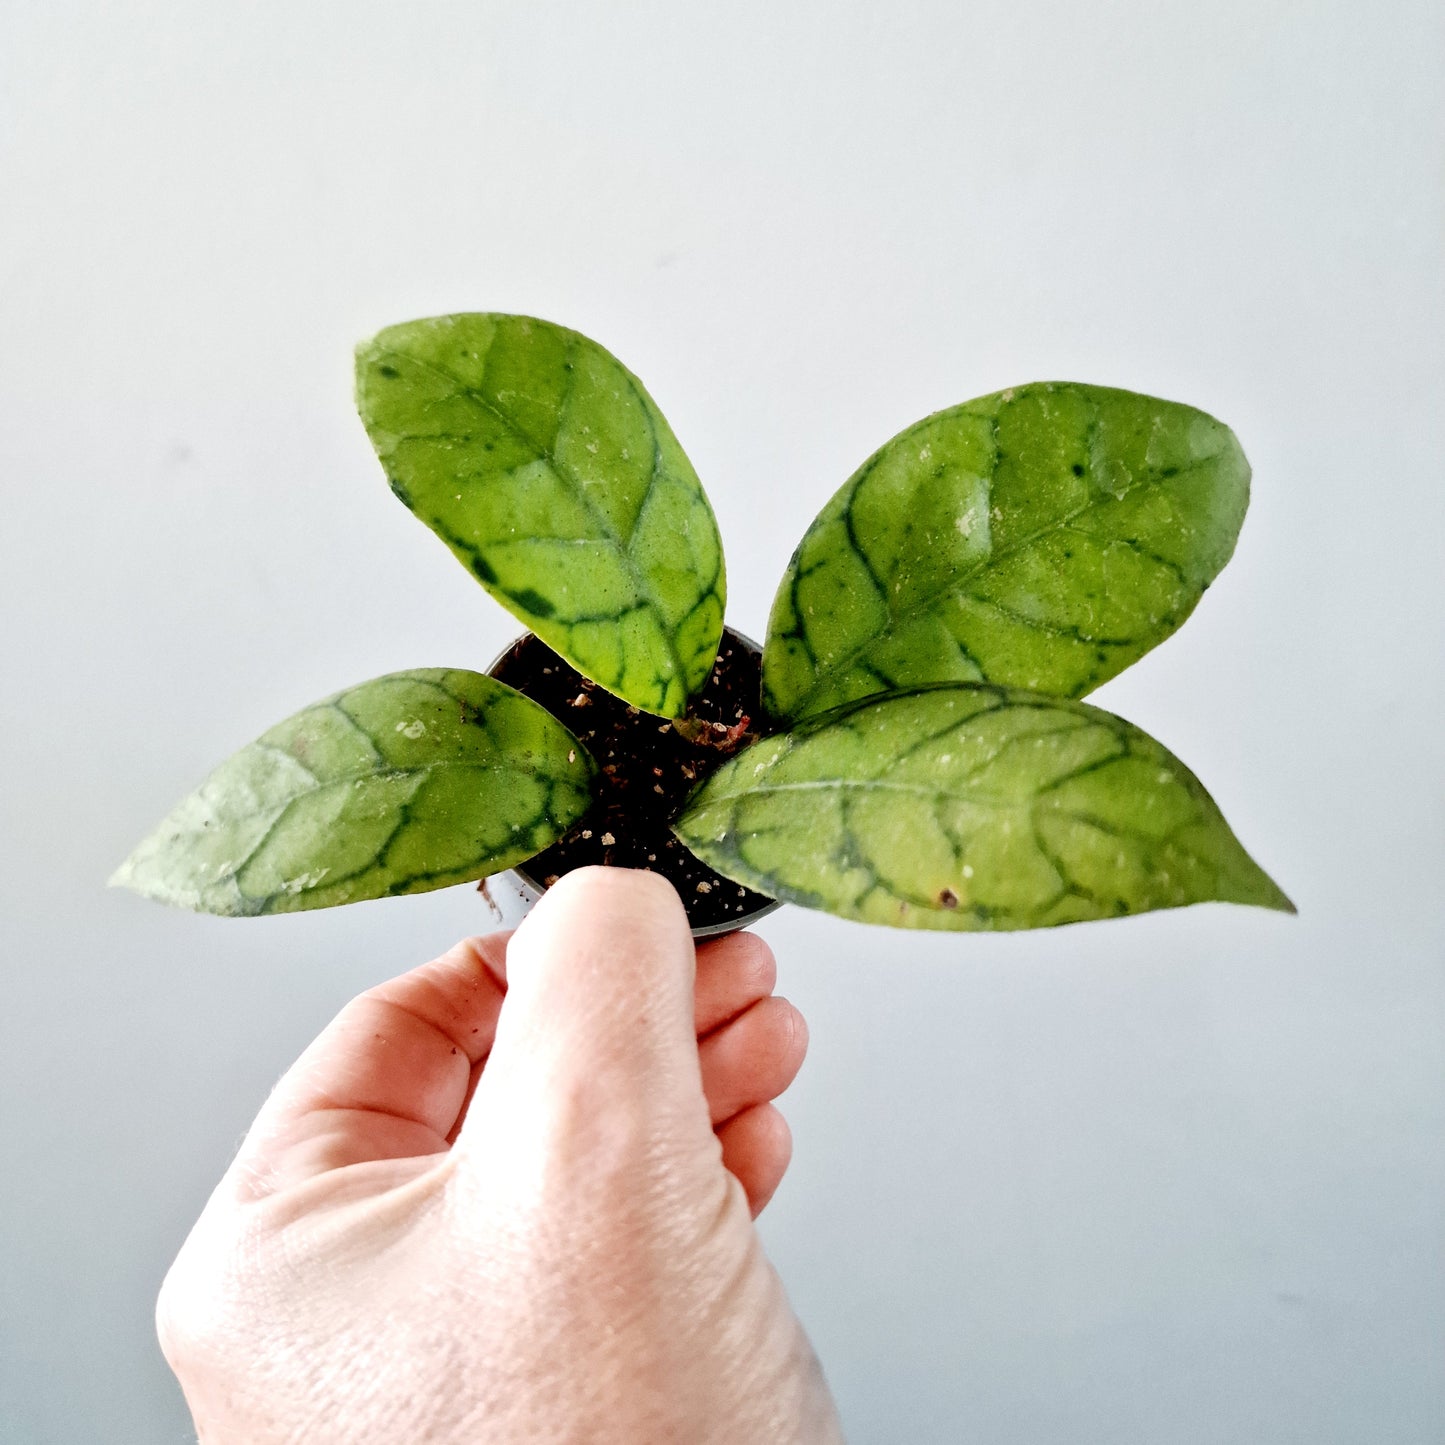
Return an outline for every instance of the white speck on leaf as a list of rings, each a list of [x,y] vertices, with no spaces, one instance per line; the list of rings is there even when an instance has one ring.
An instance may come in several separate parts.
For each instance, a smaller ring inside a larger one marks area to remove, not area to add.
[[[408,721],[399,721],[394,729],[409,739],[415,740],[425,735],[426,731],[426,724],[420,719],[415,719]]]
[[[308,873],[304,873],[284,881],[281,885],[281,891],[288,894],[295,894],[319,884],[330,871],[330,867],[323,867]]]

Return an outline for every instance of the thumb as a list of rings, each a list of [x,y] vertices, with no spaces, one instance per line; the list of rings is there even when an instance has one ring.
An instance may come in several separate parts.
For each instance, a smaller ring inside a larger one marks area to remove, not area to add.
[[[695,952],[681,900],[666,879],[646,871],[592,867],[566,874],[545,894],[509,941],[507,955],[507,990],[492,1049],[458,1140],[464,1147],[479,1130],[511,1134],[524,1127],[535,1143],[557,1146],[559,1133],[596,1136],[600,1122],[615,1145],[619,1131],[639,1131],[656,1144],[659,1132],[711,1143],[711,1127],[702,1088],[694,1018]]]

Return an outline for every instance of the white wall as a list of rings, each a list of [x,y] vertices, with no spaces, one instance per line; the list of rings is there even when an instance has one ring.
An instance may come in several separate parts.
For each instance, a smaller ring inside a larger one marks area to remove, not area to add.
[[[450,309],[524,310],[598,337],[646,380],[706,479],[729,545],[733,622],[757,634],[789,550],[823,500],[876,444],[930,409],[1031,378],[1096,380],[1195,402],[1232,423],[1255,464],[1255,500],[1235,561],[1181,635],[1099,696],[1172,746],[1208,783],[1243,839],[1301,905],[1298,920],[1222,906],[1016,938],[911,937],[785,910],[763,928],[813,1029],[812,1059],[788,1101],[798,1156],[764,1233],[827,1366],[855,1442],[1026,1442],[1030,1445],[1426,1445],[1445,1434],[1445,1262],[1442,1258],[1445,782],[1441,597],[1445,12],[1431,0],[1121,0],[954,3],[176,4],[12,0],[0,9],[0,541],[6,969],[0,1054],[0,1436],[20,1443],[184,1440],[186,1417],[150,1337],[157,1280],[269,1083],[348,995],[485,925],[470,890],[247,924],[173,914],[100,885],[142,830],[223,755],[316,694],[405,665],[485,663],[513,625],[389,495],[349,404],[351,344],[384,323]]]

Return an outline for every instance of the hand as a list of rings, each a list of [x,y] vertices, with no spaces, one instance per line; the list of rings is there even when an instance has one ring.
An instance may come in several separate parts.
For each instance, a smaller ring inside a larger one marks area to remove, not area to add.
[[[352,1002],[278,1085],[167,1276],[157,1310],[161,1340],[207,1445],[412,1445],[416,1442],[755,1445],[841,1440],[826,1384],[750,1222],[779,1182],[791,1152],[787,1127],[770,1101],[792,1081],[806,1048],[800,1015],[771,993],[775,970],[766,944],[742,933],[694,949],[677,894],[655,874],[585,868],[555,884],[515,934],[475,939]]]

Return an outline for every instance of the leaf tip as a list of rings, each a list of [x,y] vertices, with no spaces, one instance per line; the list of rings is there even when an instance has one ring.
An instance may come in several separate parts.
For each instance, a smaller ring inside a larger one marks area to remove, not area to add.
[[[1297,916],[1299,912],[1297,905],[1276,885],[1270,880],[1273,896],[1266,906],[1276,911],[1292,916]]]
[[[107,889],[123,889],[140,897],[166,903],[178,902],[165,889],[163,882],[155,876],[154,870],[146,870],[142,855],[144,844],[113,870],[104,883]]]
[[[148,892],[145,866],[148,838],[130,852],[109,875],[104,883],[107,888],[122,888],[145,896]]]
[[[1291,899],[1257,863],[1246,854],[1245,858],[1249,866],[1249,875],[1242,886],[1229,890],[1225,896],[1226,901],[1238,902],[1267,909],[1296,917],[1299,910]]]

